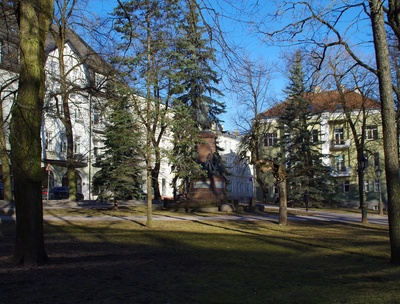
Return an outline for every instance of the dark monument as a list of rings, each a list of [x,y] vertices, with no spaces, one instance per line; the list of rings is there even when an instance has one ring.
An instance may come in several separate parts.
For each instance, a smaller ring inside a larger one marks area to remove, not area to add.
[[[219,206],[227,199],[226,186],[226,180],[223,174],[223,167],[221,164],[220,159],[216,151],[216,134],[211,130],[212,126],[212,122],[209,118],[209,103],[204,99],[198,106],[196,119],[199,127],[202,130],[200,136],[202,142],[197,146],[198,154],[198,161],[206,172],[206,176],[199,177],[192,180],[190,184],[190,188],[186,200],[180,201],[177,206],[186,207],[184,209],[214,206]]]
[[[207,176],[201,177],[192,181],[191,180],[190,189],[188,195],[188,202],[190,205],[199,207],[208,205],[219,206],[227,199],[226,186],[226,179],[222,174],[223,168],[221,165],[220,160],[216,152],[216,136],[214,132],[210,130],[204,130],[200,136],[203,142],[198,145],[198,160],[199,162],[207,172]]]

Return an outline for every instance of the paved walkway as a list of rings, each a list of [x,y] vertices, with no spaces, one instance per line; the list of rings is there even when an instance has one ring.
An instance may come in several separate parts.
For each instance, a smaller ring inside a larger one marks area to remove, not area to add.
[[[199,215],[195,215],[180,213],[174,215],[153,215],[153,220],[188,221],[270,221],[278,222],[278,214],[247,213],[249,214],[223,213],[219,215],[210,216],[209,214]],[[311,221],[334,222],[357,223],[361,223],[361,210],[359,213],[349,212],[334,212],[324,211],[316,209],[312,209],[307,212],[302,208],[288,208],[288,210],[299,210],[304,211],[298,215],[288,215],[288,221]],[[98,220],[109,221],[118,221],[122,220],[139,221],[146,221],[146,216],[117,216],[105,215],[93,217],[94,216],[64,216],[60,217],[49,215],[45,215],[43,220],[82,221]],[[64,208],[68,207],[73,208],[100,208],[111,207],[111,204],[87,201],[81,202],[71,202],[64,200],[58,201],[44,201],[44,209]],[[15,216],[14,205],[4,201],[0,201],[0,222],[4,221],[15,220]],[[388,225],[388,216],[380,216],[371,210],[368,215],[368,222],[371,224]],[[142,201],[131,201],[119,204],[119,206],[126,206],[143,205]],[[278,206],[269,206],[267,208],[278,209]]]

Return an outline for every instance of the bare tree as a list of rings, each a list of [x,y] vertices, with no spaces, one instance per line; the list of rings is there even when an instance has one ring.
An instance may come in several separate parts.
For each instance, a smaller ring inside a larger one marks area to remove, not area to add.
[[[396,112],[394,106],[394,100],[392,92],[392,81],[389,56],[388,44],[386,34],[383,5],[383,1],[377,0],[369,0],[370,10],[370,16],[372,24],[375,52],[377,67],[377,75],[379,82],[379,88],[382,111],[383,133],[385,157],[385,167],[388,197],[389,219],[389,229],[391,245],[391,261],[396,264],[400,264],[400,200],[399,154],[398,135],[396,125]],[[397,1],[389,1],[390,12],[394,12],[397,20],[399,16],[398,5]]]
[[[52,75],[53,80],[57,79],[57,86],[52,86],[59,89],[51,93],[51,97],[55,98],[56,104],[56,115],[61,121],[65,129],[65,133],[67,142],[67,156],[66,160],[67,166],[68,185],[70,190],[69,195],[69,200],[75,200],[77,188],[75,175],[74,156],[73,143],[74,145],[74,138],[71,115],[70,98],[71,92],[76,88],[72,80],[71,82],[71,71],[76,68],[74,61],[71,57],[71,54],[67,54],[65,48],[69,27],[69,18],[71,15],[78,0],[65,1],[63,0],[56,0],[55,3],[56,7],[56,11],[54,15],[54,21],[55,25],[51,27],[51,33],[57,47],[57,59],[59,70],[58,78]],[[71,64],[67,64],[68,60]],[[81,63],[77,61],[79,65]]]
[[[388,1],[389,7],[384,7],[385,2],[380,0],[371,0],[367,3],[363,1],[345,2],[332,1],[323,5],[307,1],[292,1],[278,2],[277,14],[272,14],[259,23],[255,22],[260,32],[264,33],[266,38],[271,37],[277,42],[288,45],[298,44],[304,47],[311,46],[320,48],[320,52],[315,52],[321,63],[325,60],[327,50],[332,47],[339,46],[345,49],[356,63],[378,76],[382,118],[386,176],[389,212],[389,222],[391,245],[391,260],[395,263],[400,263],[400,204],[399,200],[400,194],[399,163],[396,116],[392,91],[392,81],[385,25],[385,11],[392,27],[397,34],[398,25],[397,21],[399,16],[398,0]],[[362,59],[362,53],[359,46],[369,45],[375,50],[376,68]],[[362,36],[359,32],[364,28],[370,36],[372,28],[373,42],[358,38]],[[348,26],[344,27],[342,21],[350,16],[350,22],[345,22]],[[276,25],[280,28],[272,29],[270,25]],[[369,20],[370,24],[366,23],[365,19]],[[282,24],[282,20],[287,22]]]
[[[125,81],[133,88],[132,100],[135,108],[135,112],[143,126],[145,136],[144,140],[146,144],[143,152],[146,165],[147,209],[147,226],[152,227],[152,190],[154,190],[154,199],[161,199],[158,178],[160,171],[163,154],[160,145],[168,126],[168,112],[171,105],[174,86],[174,78],[177,74],[173,66],[172,54],[176,34],[174,26],[176,25],[178,8],[175,1],[167,1],[161,2],[152,0],[124,2],[118,0],[118,5],[114,12],[116,19],[115,30],[125,38],[119,45],[120,54],[115,60],[118,64]]]
[[[262,121],[260,114],[269,106],[268,90],[272,72],[262,60],[257,63],[251,62],[249,58],[237,63],[230,78],[232,86],[232,94],[237,101],[237,111],[235,120],[235,124],[243,135],[243,140],[241,143],[240,152],[241,158],[246,158],[249,150],[251,157],[250,162],[255,162],[263,158],[262,145],[264,135],[267,131],[268,124]],[[256,166],[256,180],[260,187],[263,193],[263,200],[266,201],[269,184],[265,180],[265,176]]]
[[[83,32],[90,29],[90,25],[83,25],[87,20],[82,15],[81,7],[87,0],[56,0],[52,27],[47,42],[47,49],[48,53],[46,71],[48,78],[46,92],[50,100],[46,107],[46,120],[55,120],[62,124],[63,141],[67,140],[65,146],[61,143],[62,149],[61,153],[66,153],[67,181],[70,190],[69,195],[69,200],[75,200],[77,191],[76,166],[86,160],[86,154],[82,153],[76,140],[79,134],[74,134],[76,129],[84,130],[89,134],[89,145],[88,149],[89,165],[91,167],[91,119],[84,119],[85,115],[90,117],[93,108],[100,109],[104,108],[104,99],[111,97],[107,85],[112,77],[112,71],[109,64],[104,60],[76,34],[73,28],[75,27]]]
[[[13,103],[16,99],[17,89],[18,89],[19,71],[18,46],[19,48],[18,26],[14,9],[10,6],[8,2],[2,2],[0,5],[0,35],[2,43],[1,57],[2,55],[0,77],[1,81],[0,94],[1,103],[0,120],[2,123],[0,127],[0,144],[1,174],[1,179],[3,183],[4,189],[3,193],[4,195],[3,199],[7,201],[13,201],[12,193],[11,172],[9,154],[10,149],[9,144],[9,139],[10,109]]]
[[[265,179],[267,173],[272,173],[276,180],[276,184],[279,188],[279,224],[283,225],[287,225],[287,207],[286,184],[286,175],[282,165],[275,162],[274,156],[267,153],[263,148],[264,139],[270,125],[264,118],[262,113],[269,104],[270,100],[268,97],[269,85],[273,72],[271,68],[266,64],[261,61],[254,63],[247,59],[242,61],[236,68],[231,80],[235,92],[242,112],[239,112],[236,121],[239,128],[241,129],[242,137],[239,148],[239,158],[246,159],[255,167],[256,173],[256,179],[262,190],[264,201],[266,200],[267,189],[269,186]]]
[[[341,56],[340,53],[335,57],[331,57],[327,62],[328,66],[325,77],[329,79],[334,83],[340,97],[337,102],[341,104],[344,116],[350,128],[355,144],[358,164],[366,158],[370,154],[374,154],[369,149],[366,137],[367,120],[374,116],[373,111],[379,110],[380,105],[372,99],[374,93],[377,87],[376,78],[372,74],[358,66],[354,66],[354,62],[347,55]],[[359,166],[358,171],[358,191],[363,224],[366,225],[368,223],[367,212],[367,205],[364,193],[365,191],[365,169]],[[353,86],[355,90],[349,90],[344,88]],[[375,122],[380,124],[380,121]]]

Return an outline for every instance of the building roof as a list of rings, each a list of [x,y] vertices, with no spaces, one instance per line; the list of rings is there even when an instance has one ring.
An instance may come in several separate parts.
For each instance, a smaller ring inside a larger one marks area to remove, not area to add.
[[[19,45],[19,30],[17,20],[14,9],[8,2],[0,1],[0,39],[4,44],[2,47],[2,54],[3,58],[0,63],[0,68],[17,72],[19,71],[18,51]],[[91,70],[104,75],[109,75],[115,72],[107,61],[97,53],[75,32],[71,29],[67,29],[66,37],[66,41],[73,49],[79,57],[82,63],[86,64]],[[45,49],[46,55],[57,48],[52,32],[56,35],[59,30],[58,26],[52,23],[51,30],[47,33]]]
[[[83,62],[88,65],[88,67],[96,72],[106,75],[110,74],[112,70],[111,66],[97,53],[76,33],[71,29],[67,29],[66,36],[66,43],[69,43],[70,45],[78,55],[80,59]],[[52,24],[51,27],[51,32],[47,33],[45,50],[47,55],[58,47],[57,46],[53,36],[52,31],[56,36],[59,30],[58,25]]]
[[[365,97],[356,91],[344,90],[341,92],[334,90],[333,91],[311,92],[305,93],[305,98],[310,100],[311,104],[311,112],[314,114],[318,114],[324,112],[328,112],[332,113],[336,111],[346,109],[351,111],[360,109],[364,106],[368,109],[380,109],[380,103],[373,99]],[[288,103],[287,100],[274,106],[260,114],[260,118],[272,118],[281,116]]]

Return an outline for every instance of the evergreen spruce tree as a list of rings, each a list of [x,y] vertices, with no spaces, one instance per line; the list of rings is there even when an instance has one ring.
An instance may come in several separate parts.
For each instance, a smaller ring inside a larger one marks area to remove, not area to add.
[[[201,141],[199,135],[199,130],[196,123],[191,115],[192,109],[186,105],[178,101],[176,101],[173,108],[174,118],[171,124],[171,129],[173,136],[173,149],[169,153],[169,160],[171,164],[174,175],[172,186],[174,190],[174,199],[177,199],[177,194],[182,194],[188,192],[191,179],[197,177],[207,174],[197,160],[197,146]]]
[[[216,50],[210,46],[210,41],[206,38],[206,32],[199,20],[198,5],[196,0],[186,0],[187,5],[185,14],[179,29],[180,34],[177,43],[177,53],[179,53],[180,68],[178,68],[179,77],[181,78],[181,85],[183,89],[183,93],[179,96],[179,100],[193,109],[192,114],[200,129],[209,129],[213,124],[220,125],[219,117],[217,116],[225,112],[225,105],[214,98],[214,96],[223,96],[216,86],[219,81],[217,72],[212,67],[216,60],[215,54]]]
[[[132,0],[128,1],[120,1],[113,13],[116,19],[115,26],[116,31],[121,35],[121,42],[118,48],[122,55],[115,58],[120,70],[125,77],[125,81],[131,85],[137,96],[142,98],[136,98],[135,108],[145,133],[144,140],[146,141],[145,158],[147,166],[147,187],[150,194],[152,190],[155,200],[161,199],[159,176],[163,154],[160,144],[165,134],[169,121],[168,115],[172,100],[173,89],[176,76],[174,72],[171,54],[175,48],[176,25],[180,10],[177,0],[158,1],[154,0]],[[148,196],[148,211],[151,211],[151,196]],[[151,225],[150,212],[148,224]]]
[[[287,103],[282,114],[279,119],[279,128],[281,128],[283,135],[279,143],[282,149],[280,156],[283,161],[286,165],[286,170],[288,174],[287,182],[288,188],[288,201],[305,201],[306,197],[311,201],[316,202],[321,202],[328,198],[333,192],[334,188],[331,183],[329,167],[325,166],[322,161],[323,157],[320,148],[321,143],[319,139],[320,132],[312,118],[312,104],[310,100],[311,95],[306,93],[306,86],[300,50],[295,53],[295,58],[290,72],[289,83],[284,92],[287,94]],[[312,136],[317,133],[319,136]]]
[[[142,198],[142,192],[140,187],[142,183],[141,174],[144,170],[142,152],[143,149],[139,125],[132,114],[132,106],[130,105],[127,97],[122,97],[109,100],[107,106],[110,112],[108,118],[109,120],[105,130],[105,142],[104,153],[98,157],[95,166],[101,168],[95,175],[93,183],[94,193],[98,194],[100,199],[110,200],[108,199],[122,200],[134,198]]]
[[[182,19],[177,24],[177,38],[173,60],[177,78],[174,84],[174,90],[177,100],[174,104],[174,120],[172,124],[172,130],[174,135],[173,142],[174,146],[170,158],[175,176],[173,184],[174,189],[179,188],[184,191],[188,188],[191,178],[207,175],[205,168],[198,163],[197,146],[201,141],[200,136],[201,131],[209,129],[215,126],[219,127],[221,122],[217,116],[225,111],[225,105],[214,98],[223,95],[216,86],[219,81],[217,73],[212,66],[215,62],[215,49],[211,47],[204,28],[201,24],[199,19],[198,6],[196,0],[182,1],[187,5],[182,7],[184,13]],[[177,180],[182,181],[182,185],[177,185]]]

